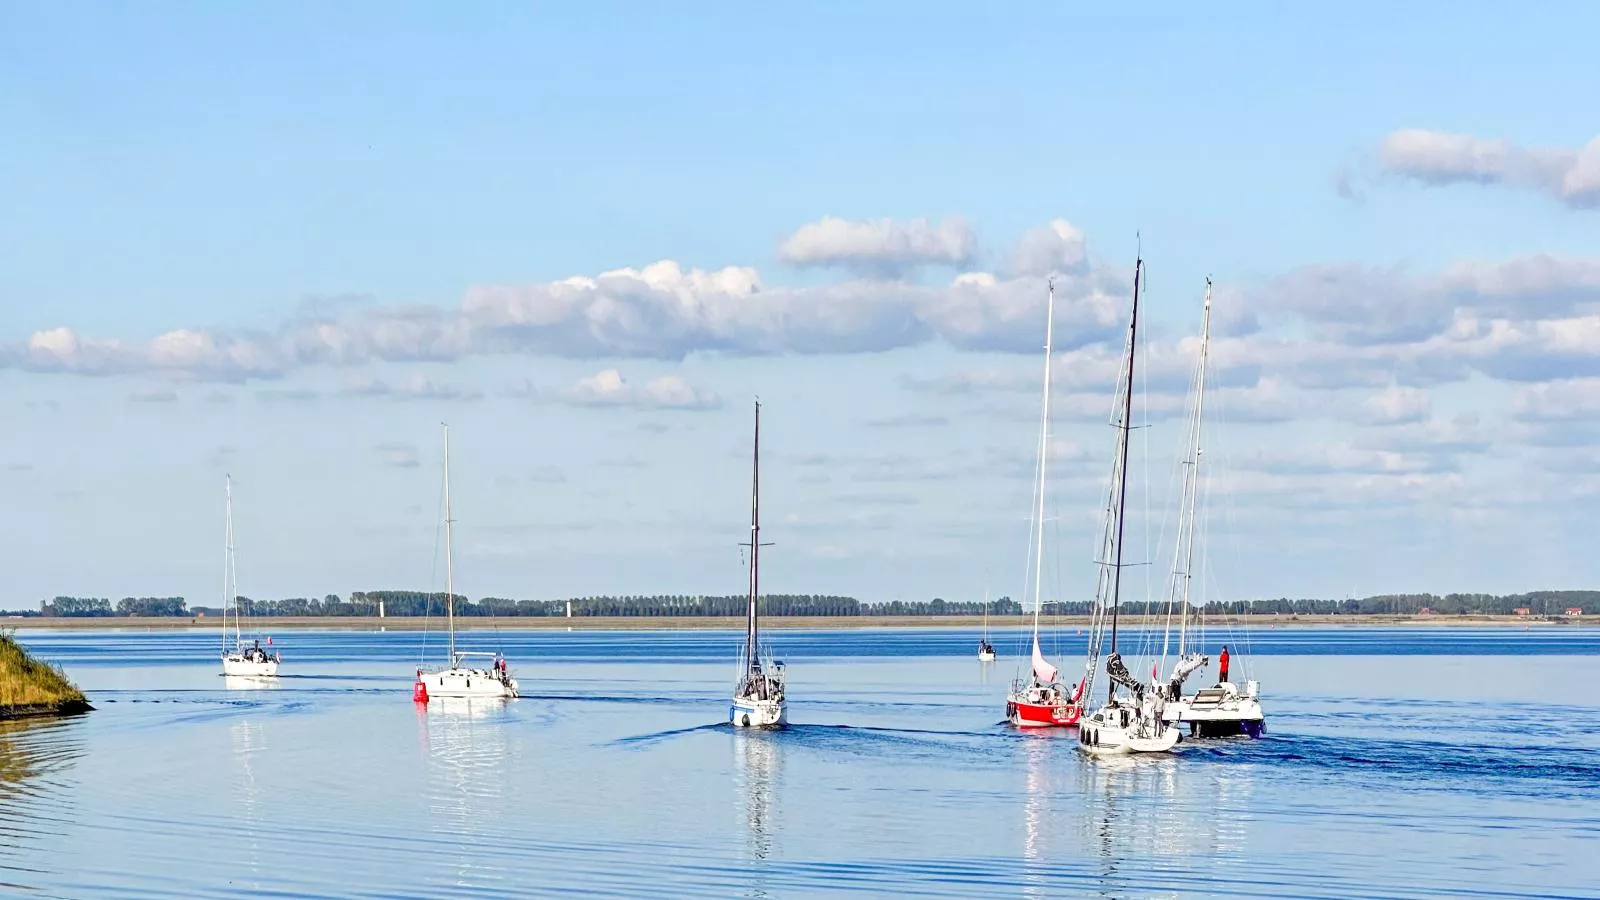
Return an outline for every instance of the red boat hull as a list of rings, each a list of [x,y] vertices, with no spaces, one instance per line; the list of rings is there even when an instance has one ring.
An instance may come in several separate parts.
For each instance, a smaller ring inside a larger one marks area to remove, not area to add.
[[[1014,698],[1009,698],[1007,706],[1007,716],[1013,725],[1020,727],[1071,727],[1077,724],[1081,714],[1081,707],[1075,703],[1043,704],[1031,703]]]

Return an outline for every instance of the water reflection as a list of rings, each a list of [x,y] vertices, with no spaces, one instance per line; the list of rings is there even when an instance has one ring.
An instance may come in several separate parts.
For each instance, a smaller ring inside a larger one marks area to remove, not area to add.
[[[502,790],[506,768],[511,762],[507,702],[501,698],[438,698],[426,704],[416,704],[422,748],[427,764],[428,832],[472,852],[454,852],[447,855],[454,861],[452,887],[506,890],[506,870],[497,847],[509,820],[508,795]]]
[[[1187,890],[1212,889],[1234,878],[1228,871],[1211,868],[1224,859],[1240,856],[1247,846],[1255,767],[1232,760],[1213,762],[1192,754],[1092,758],[1070,768],[1077,783],[1082,836],[1100,860],[1096,870],[1101,896],[1123,896],[1136,891],[1146,896],[1177,897]]]
[[[767,863],[771,859],[779,828],[775,818],[774,799],[777,783],[780,779],[780,742],[776,734],[740,728],[735,734],[739,794],[742,799],[745,824],[746,858],[750,879],[745,895],[749,897],[770,897]]]
[[[261,724],[247,720],[233,722],[229,729],[232,752],[231,756],[238,777],[233,782],[231,812],[236,822],[237,837],[242,839],[243,853],[241,861],[242,871],[237,883],[255,889],[261,889],[261,836],[262,826],[259,807],[259,793],[254,770],[254,756],[264,747],[266,732]]]
[[[47,841],[60,838],[76,824],[76,781],[71,770],[84,751],[80,735],[82,718],[0,721],[0,868],[9,870],[4,880],[10,883],[32,871],[50,854],[40,851]]]
[[[227,690],[274,690],[280,687],[279,678],[259,678],[250,676],[224,675],[224,685]]]

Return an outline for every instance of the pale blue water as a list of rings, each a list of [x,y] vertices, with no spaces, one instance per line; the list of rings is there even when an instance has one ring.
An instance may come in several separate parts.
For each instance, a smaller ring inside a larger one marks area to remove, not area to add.
[[[1248,663],[1268,702],[1269,732],[1261,741],[1185,742],[1174,756],[1117,762],[1081,759],[1071,733],[1021,735],[1000,723],[1017,641],[1001,635],[999,663],[980,666],[971,630],[773,632],[774,644],[790,665],[792,727],[781,733],[735,733],[725,719],[735,633],[471,632],[466,642],[506,650],[528,696],[504,706],[418,709],[408,695],[420,639],[415,633],[278,632],[287,674],[274,689],[230,690],[216,671],[214,633],[21,631],[24,643],[61,664],[89,691],[98,711],[71,720],[0,724],[0,895],[59,897],[506,897],[561,893],[627,896],[905,896],[1600,897],[1600,630],[1559,627],[1539,629],[1257,629]],[[1075,672],[1082,636],[1060,638],[1065,671]]]

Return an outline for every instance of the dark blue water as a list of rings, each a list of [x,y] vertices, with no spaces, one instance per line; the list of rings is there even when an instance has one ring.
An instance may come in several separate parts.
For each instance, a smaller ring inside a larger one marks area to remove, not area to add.
[[[413,706],[408,686],[424,640],[417,632],[276,632],[286,674],[272,687],[230,683],[215,673],[216,632],[22,632],[23,642],[65,667],[90,693],[97,712],[65,721],[0,724],[0,895],[80,897],[256,896],[385,897],[506,897],[578,892],[619,896],[909,896],[1600,897],[1600,629],[1552,628],[1263,628],[1205,636],[1207,646],[1230,643],[1236,672],[1261,680],[1270,723],[1262,741],[1188,741],[1171,757],[1109,761],[1081,759],[1071,734],[1019,734],[1000,722],[1020,640],[1001,633],[998,664],[977,664],[972,630],[773,631],[772,640],[791,668],[791,728],[781,733],[740,733],[723,725],[738,635],[727,632],[468,632],[464,644],[507,652],[528,696],[506,705]],[[1068,629],[1045,640],[1073,676],[1084,637]],[[1125,647],[1158,646],[1159,637],[1130,631]]]

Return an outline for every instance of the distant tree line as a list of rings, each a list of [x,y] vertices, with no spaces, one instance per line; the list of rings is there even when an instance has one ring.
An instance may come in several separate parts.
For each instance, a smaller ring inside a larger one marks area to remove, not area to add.
[[[1438,615],[1509,615],[1524,607],[1534,616],[1558,616],[1573,607],[1588,615],[1600,615],[1600,591],[1537,591],[1521,594],[1396,594],[1338,600],[1284,598],[1209,604],[1207,612],[1237,615],[1416,615],[1425,610]],[[744,615],[747,600],[744,595],[642,595],[590,596],[559,600],[516,600],[490,596],[474,601],[462,595],[453,595],[456,616],[566,616],[570,605],[572,616],[635,617],[723,617]],[[378,615],[380,604],[386,616],[419,616],[444,613],[445,593],[383,590],[353,592],[347,600],[334,593],[318,598],[267,600],[238,597],[239,607],[248,615],[296,617],[350,617]],[[763,615],[805,617],[900,616],[978,616],[985,610],[982,600],[945,600],[864,602],[849,596],[825,595],[771,594],[762,596]],[[113,605],[109,599],[60,596],[40,603],[40,610],[10,614],[73,617],[221,615],[220,607],[187,607],[185,598],[125,597]],[[1046,602],[1042,613],[1047,616],[1082,616],[1091,613],[1091,602]],[[1023,615],[1024,607],[1007,596],[988,604],[991,616]],[[1142,601],[1128,601],[1122,607],[1126,614],[1143,613],[1147,605]]]
[[[118,601],[114,608],[108,598],[84,598],[60,596],[48,601],[41,602],[39,616],[56,617],[165,616],[190,616],[185,599],[181,597],[158,598],[154,597],[125,597]]]

